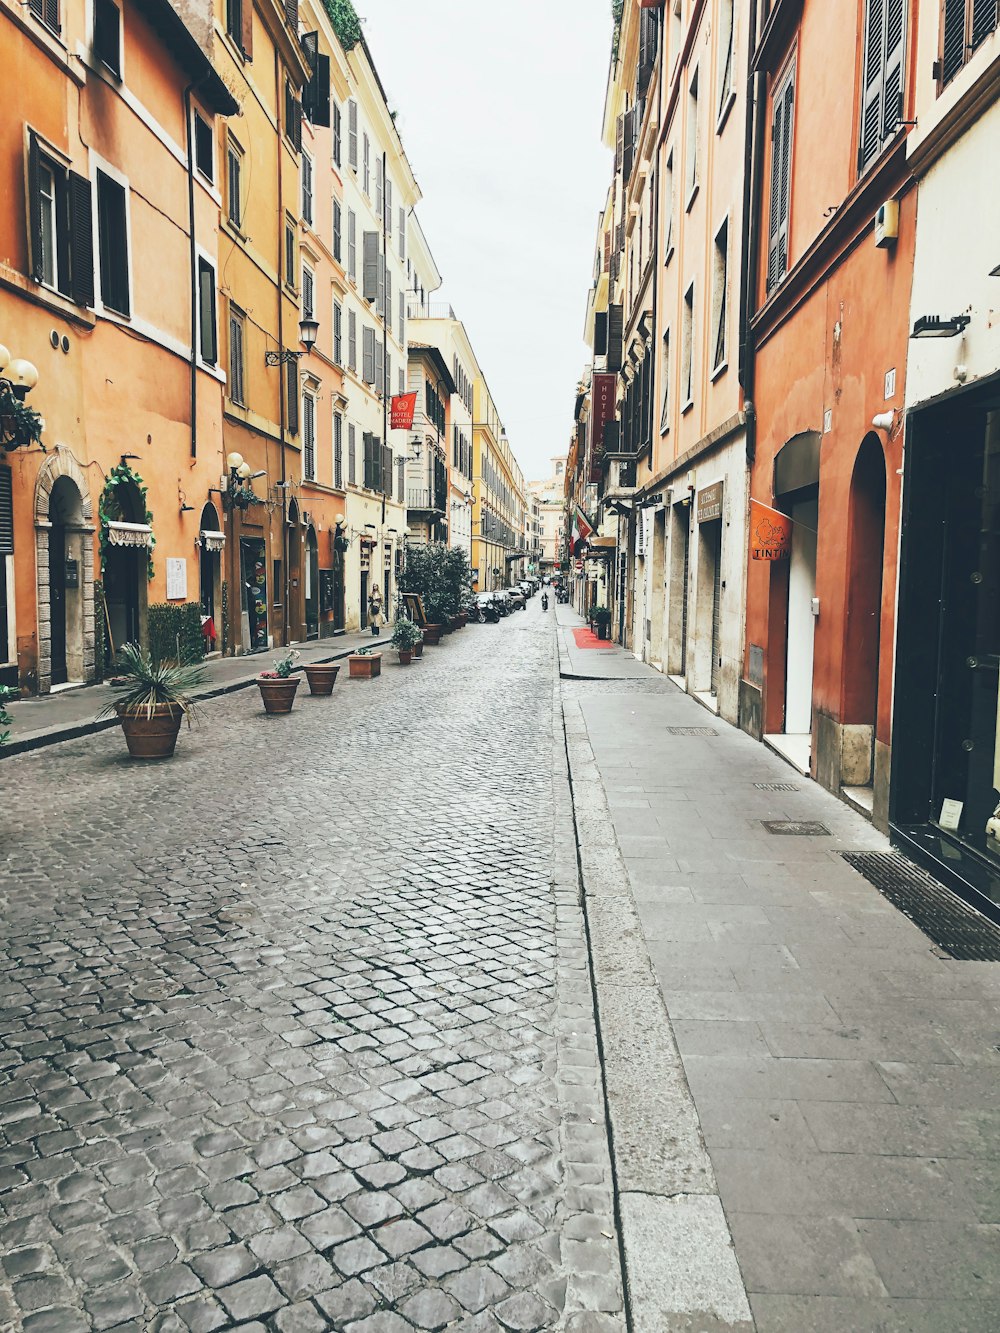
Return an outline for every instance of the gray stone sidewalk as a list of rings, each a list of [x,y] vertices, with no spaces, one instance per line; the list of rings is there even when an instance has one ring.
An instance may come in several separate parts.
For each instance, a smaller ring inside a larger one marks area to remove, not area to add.
[[[993,1333],[1000,1320],[1000,965],[951,961],[837,855],[838,850],[888,847],[871,825],[749,738],[718,720],[650,669],[638,681],[563,681],[567,728],[592,751],[641,928],[667,1011],[758,1333],[842,1333],[846,1330]],[[765,830],[762,820],[822,821],[829,836],[774,836]],[[692,1186],[665,1182],[662,1198],[690,1197]],[[605,915],[603,937],[611,937],[614,922]]]
[[[29,750],[79,737],[117,725],[116,719],[97,719],[99,711],[114,698],[114,690],[106,684],[57,691],[50,695],[16,700],[7,706],[13,720],[10,729],[10,740],[0,748],[0,759]],[[251,685],[260,672],[268,669],[283,650],[276,648],[264,652],[235,657],[213,658],[205,663],[206,683],[194,693],[196,698],[207,699]],[[391,636],[374,637],[369,631],[293,645],[299,655],[296,670],[308,663],[331,661],[344,657],[358,647],[385,646]]]
[[[573,629],[587,628],[587,622],[569,605],[556,603],[554,607],[560,663],[560,674],[564,677],[587,679],[643,679],[649,670],[631,654],[609,640],[602,647],[581,649],[576,645]]]

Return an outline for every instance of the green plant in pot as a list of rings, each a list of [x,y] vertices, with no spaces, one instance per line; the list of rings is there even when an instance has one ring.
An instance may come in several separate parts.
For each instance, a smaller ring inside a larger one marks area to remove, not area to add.
[[[610,639],[611,612],[608,607],[599,606],[592,609],[590,618],[599,639]]]
[[[204,668],[199,664],[166,662],[151,656],[137,644],[125,643],[118,654],[115,696],[101,711],[100,716],[118,715],[131,757],[145,759],[167,758],[173,755],[182,719],[190,720],[195,708],[193,691],[206,680]]]
[[[401,617],[395,621],[392,638],[392,644],[398,651],[401,666],[411,664],[413,649],[422,641],[422,635],[418,626],[411,620],[405,617]]]
[[[273,670],[261,672],[257,678],[257,682],[266,714],[284,714],[291,712],[299,682],[299,677],[293,677],[294,661],[299,655],[297,650],[287,649],[274,663]]]

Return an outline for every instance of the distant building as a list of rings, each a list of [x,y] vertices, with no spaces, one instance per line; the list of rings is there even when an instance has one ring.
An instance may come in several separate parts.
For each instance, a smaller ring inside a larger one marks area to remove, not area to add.
[[[561,455],[552,459],[553,473],[548,479],[528,483],[528,494],[537,507],[540,527],[538,567],[537,572],[543,575],[551,573],[560,567],[565,557],[565,483],[566,455]]]

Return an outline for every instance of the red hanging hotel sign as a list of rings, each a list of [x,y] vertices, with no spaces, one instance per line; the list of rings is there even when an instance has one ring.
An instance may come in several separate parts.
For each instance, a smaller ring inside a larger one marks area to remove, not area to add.
[[[412,429],[416,404],[417,392],[394,396],[391,401],[390,429],[408,430]]]
[[[592,483],[599,481],[601,477],[604,446],[604,427],[615,419],[617,400],[617,374],[594,373],[592,383],[592,405],[590,417],[591,447],[591,466],[590,479]]]

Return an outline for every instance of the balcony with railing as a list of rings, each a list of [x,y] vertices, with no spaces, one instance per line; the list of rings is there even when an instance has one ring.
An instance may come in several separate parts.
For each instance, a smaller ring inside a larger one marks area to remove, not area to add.
[[[407,510],[416,514],[445,514],[448,504],[448,478],[447,469],[441,459],[435,458],[433,462],[433,473],[427,486],[412,486],[407,483],[406,494]]]

